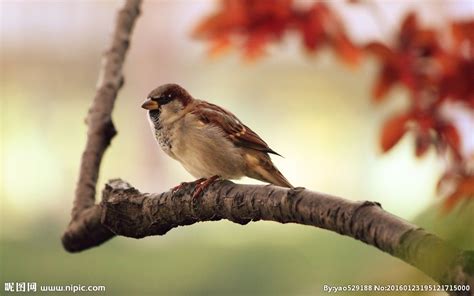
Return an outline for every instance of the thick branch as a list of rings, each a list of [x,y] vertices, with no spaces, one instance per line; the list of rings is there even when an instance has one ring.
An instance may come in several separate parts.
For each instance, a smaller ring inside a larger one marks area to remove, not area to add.
[[[118,13],[112,43],[103,56],[102,66],[97,85],[97,91],[88,113],[86,121],[88,125],[87,141],[85,149],[82,155],[79,177],[76,187],[72,218],[69,226],[62,238],[63,244],[67,250],[75,245],[74,238],[79,237],[89,237],[90,246],[96,245],[112,237],[112,233],[105,228],[101,227],[90,229],[84,223],[94,212],[96,188],[100,165],[103,155],[116,133],[111,117],[114,104],[117,94],[123,83],[122,68],[127,50],[129,46],[131,33],[136,19],[138,17],[141,0],[127,0],[124,6]],[[82,229],[90,230],[80,233],[75,233]]]
[[[189,184],[173,194],[171,191],[159,194],[141,193],[122,180],[113,180],[108,183],[103,191],[103,199],[95,214],[101,215],[101,224],[105,226],[118,235],[136,238],[141,238],[152,235],[163,235],[175,227],[193,224],[197,222],[225,219],[244,225],[252,221],[265,220],[283,223],[296,223],[324,228],[362,241],[396,257],[416,267],[441,284],[469,284],[474,288],[474,257],[472,252],[466,252],[449,245],[438,237],[383,210],[379,204],[374,202],[355,202],[336,197],[299,188],[289,189],[274,186],[240,185],[227,181],[219,181],[210,186],[201,197],[192,199],[194,184]],[[97,216],[91,217],[90,227],[100,226]],[[82,249],[88,247],[77,246]]]

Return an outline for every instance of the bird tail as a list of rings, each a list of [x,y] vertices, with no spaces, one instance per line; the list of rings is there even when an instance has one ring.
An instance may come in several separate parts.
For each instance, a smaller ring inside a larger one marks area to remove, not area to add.
[[[250,168],[251,168],[248,172],[247,176],[253,178],[276,185],[281,187],[294,188],[290,183],[276,167],[272,162],[270,158],[267,154],[260,154],[249,158],[250,162]]]
[[[290,188],[294,188],[279,170],[273,165],[272,169],[271,170],[265,177],[267,180],[267,182],[271,183],[278,186]]]

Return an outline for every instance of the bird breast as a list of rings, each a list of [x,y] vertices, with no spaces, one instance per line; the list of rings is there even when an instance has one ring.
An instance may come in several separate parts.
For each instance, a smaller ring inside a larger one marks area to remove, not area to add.
[[[171,143],[171,137],[172,133],[170,129],[171,125],[163,125],[161,118],[161,114],[160,110],[150,110],[149,113],[149,117],[150,125],[154,133],[156,139],[159,145],[165,153],[172,157],[175,157],[171,153],[172,144]]]
[[[197,178],[208,178],[212,176],[217,175],[227,179],[236,179],[242,177],[245,172],[245,163],[242,149],[234,145],[229,139],[225,137],[224,133],[218,126],[204,124],[198,120],[194,114],[186,114],[185,116],[169,125],[165,125],[155,131],[156,137],[162,149],[170,156],[181,162],[185,169],[192,175]]]
[[[158,128],[160,129],[155,129],[155,136],[157,140],[159,145],[165,153],[174,158],[175,158],[173,153],[172,150],[173,145],[172,142],[173,141],[172,136],[171,138],[172,133],[169,128]]]

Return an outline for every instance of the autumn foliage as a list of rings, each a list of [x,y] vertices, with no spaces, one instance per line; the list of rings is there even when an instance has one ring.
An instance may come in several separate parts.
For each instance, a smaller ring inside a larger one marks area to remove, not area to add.
[[[329,46],[345,61],[350,64],[356,64],[359,60],[361,51],[351,42],[345,32],[343,25],[332,11],[323,3],[317,3],[305,10],[293,8],[293,0],[258,1],[250,0],[224,0],[219,11],[207,18],[197,26],[194,33],[196,37],[207,39],[211,44],[210,55],[219,54],[232,46],[237,46],[243,50],[245,58],[250,59],[258,58],[264,54],[266,46],[271,43],[281,41],[287,31],[295,30],[301,34],[304,47],[310,52],[314,52],[324,46]]]
[[[303,48],[310,53],[314,53],[323,47],[331,49],[343,62],[350,66],[356,66],[363,57],[373,56],[380,62],[380,68],[372,90],[372,97],[375,104],[387,99],[389,91],[397,85],[406,89],[411,102],[408,109],[387,119],[382,128],[380,141],[382,152],[388,152],[408,131],[415,135],[415,155],[420,158],[431,148],[435,148],[439,155],[450,160],[444,175],[440,180],[438,188],[445,197],[445,209],[449,210],[462,199],[474,198],[474,174],[472,166],[474,159],[474,153],[462,151],[462,137],[474,137],[474,133],[461,135],[454,121],[445,115],[443,110],[453,103],[461,104],[467,112],[474,112],[474,20],[450,21],[448,33],[422,26],[415,13],[409,13],[402,22],[395,40],[387,44],[376,41],[365,44],[354,44],[349,37],[343,24],[336,11],[324,2],[315,2],[300,8],[291,0],[258,1],[254,0],[221,0],[218,10],[206,18],[195,28],[194,35],[209,42],[211,55],[221,54],[230,48],[236,47],[242,50],[246,59],[254,60],[264,55],[267,46],[281,42],[287,32],[300,34]],[[360,1],[349,1],[354,5],[367,5]]]

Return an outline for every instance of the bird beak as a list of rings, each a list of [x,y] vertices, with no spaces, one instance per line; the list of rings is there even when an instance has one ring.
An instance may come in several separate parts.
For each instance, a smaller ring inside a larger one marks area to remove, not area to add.
[[[159,109],[159,104],[157,102],[150,99],[148,99],[144,101],[144,103],[140,106],[143,108],[149,110],[155,110]]]

